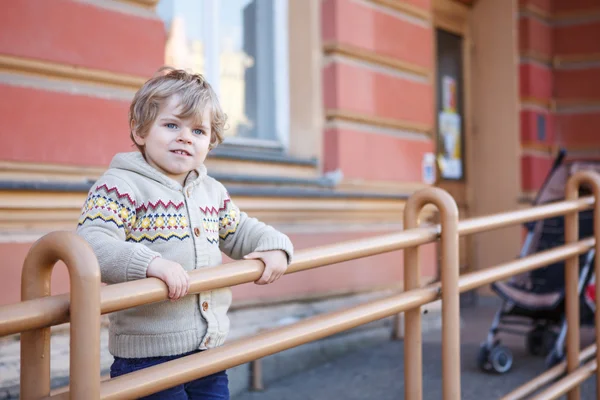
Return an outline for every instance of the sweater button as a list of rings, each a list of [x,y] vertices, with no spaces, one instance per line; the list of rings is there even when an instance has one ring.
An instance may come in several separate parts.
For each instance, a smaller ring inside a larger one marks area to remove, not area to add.
[[[206,301],[202,303],[202,305],[203,311],[207,311],[209,306],[207,302]]]
[[[195,229],[194,227],[194,233],[196,237],[199,237],[200,235],[200,230],[197,226]]]

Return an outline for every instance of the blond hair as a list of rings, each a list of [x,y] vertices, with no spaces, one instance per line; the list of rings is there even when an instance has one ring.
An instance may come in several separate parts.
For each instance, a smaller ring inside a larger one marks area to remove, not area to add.
[[[227,116],[222,110],[216,94],[210,85],[202,75],[188,72],[170,67],[161,67],[153,77],[147,81],[136,93],[131,103],[129,112],[130,136],[134,143],[143,154],[143,146],[138,145],[134,138],[134,132],[141,137],[146,136],[155,120],[164,101],[174,95],[179,95],[182,111],[177,117],[184,119],[191,118],[200,122],[206,106],[211,107],[211,132],[210,149],[214,148],[223,141],[223,133]]]

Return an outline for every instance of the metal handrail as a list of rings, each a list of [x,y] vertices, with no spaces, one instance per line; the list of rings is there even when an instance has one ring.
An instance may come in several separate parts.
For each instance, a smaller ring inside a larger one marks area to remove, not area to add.
[[[509,393],[502,397],[500,400],[519,400],[524,398],[552,381],[565,373],[567,369],[567,365],[566,361],[562,361],[562,362],[551,368],[537,377]],[[579,361],[582,362],[587,362],[590,358],[595,356],[597,349],[595,344],[592,344],[581,351]]]
[[[437,239],[441,229],[439,225],[408,230],[395,233],[354,240],[297,251],[286,273],[289,274],[341,262],[404,249],[429,243]],[[61,324],[69,321],[69,294],[62,294],[6,305],[0,306],[0,337],[33,329]],[[594,205],[594,198],[590,196],[575,200],[533,207],[529,209],[501,213],[459,221],[458,228],[459,235],[468,235],[532,221],[545,217],[554,217],[570,212],[588,210]],[[167,289],[163,282],[155,278],[148,278],[139,280],[105,286],[101,290],[101,313],[105,314],[137,306],[167,299]],[[251,260],[243,260],[190,272],[190,294],[252,282],[259,278],[264,265],[259,261]]]
[[[21,297],[26,300],[49,295],[52,271],[57,261],[63,261],[67,268],[71,282],[71,300],[78,305],[71,310],[72,323],[70,329],[71,342],[70,365],[77,365],[77,368],[70,368],[70,378],[73,388],[74,398],[97,397],[101,385],[97,378],[100,373],[100,271],[96,257],[89,244],[80,237],[70,232],[52,232],[39,240],[33,245],[24,262],[22,277]],[[21,336],[21,397],[25,399],[38,398],[50,392],[50,328],[44,327],[24,332]]]
[[[430,303],[439,299],[441,295],[441,283],[430,284],[430,285],[352,307],[307,318],[297,323],[265,332],[229,343],[209,351],[171,361],[112,379],[101,384],[101,399],[133,398],[147,395],[163,389],[195,379],[294,347],[316,340],[417,307]],[[460,292],[465,292],[503,278],[522,273],[587,252],[595,245],[595,239],[590,238],[571,244],[561,246],[479,271],[465,274],[459,278],[458,287]],[[69,392],[64,387],[49,399],[68,399]]]
[[[577,241],[577,212],[594,207],[596,236],[600,230],[600,193],[600,175],[579,171],[568,181],[566,201],[457,222],[456,204],[446,192],[436,188],[431,188],[415,193],[407,203],[404,232],[345,242],[297,252],[295,260],[286,273],[291,273],[405,248],[405,281],[407,290],[400,294],[344,310],[313,317],[295,324],[236,341],[211,350],[112,379],[101,384],[94,381],[88,394],[95,398],[118,398],[144,395],[203,376],[373,321],[402,312],[415,316],[420,306],[443,297],[443,346],[444,358],[443,373],[444,399],[452,399],[460,395],[460,372],[449,363],[456,361],[458,334],[458,293],[466,291],[559,261],[566,260],[566,302],[568,323],[566,376],[542,394],[553,398],[567,392],[570,400],[579,399],[579,383],[596,371],[600,383],[600,375],[597,366],[600,355],[596,351],[596,359],[580,368],[577,286],[578,270],[578,256],[594,248],[599,255],[600,245],[594,237]],[[565,214],[565,245],[541,252],[490,268],[458,276],[458,237]],[[49,345],[48,326],[68,321],[68,312],[73,314],[72,328],[83,324],[84,319],[74,318],[85,314],[77,302],[71,309],[67,295],[49,296],[44,286],[43,298],[0,307],[0,336],[25,331],[22,337],[35,337],[35,347],[46,350]],[[156,279],[150,278],[96,289],[101,296],[93,321],[99,318],[100,313],[107,313],[167,299],[166,284]],[[262,274],[263,264],[259,261],[241,261],[191,272],[190,294],[254,281]],[[437,240],[441,234],[443,255],[442,282],[420,288],[418,256],[412,248]],[[417,228],[416,218],[425,204],[436,204],[442,216],[442,225]],[[45,382],[50,378],[46,360],[39,366],[27,367],[28,372],[39,371],[43,383],[22,398],[38,398],[41,393],[50,393]],[[77,397],[86,390],[84,373],[73,375],[71,392],[66,389],[49,398]],[[422,396],[421,380],[405,369],[406,384],[412,388],[406,392],[406,400],[419,400]],[[420,318],[413,318],[411,328],[406,337],[407,342],[420,340]],[[414,346],[406,357],[416,361],[415,370],[421,371],[421,346]],[[591,185],[594,196],[578,199],[578,187],[583,184]],[[600,277],[600,257],[596,257],[595,273]],[[600,313],[596,313],[596,328],[600,327]],[[596,335],[596,348],[600,348],[600,335]],[[74,286],[71,295],[82,292]],[[600,298],[600,284],[595,288]],[[41,265],[50,261],[41,259]],[[40,267],[48,269],[49,263]]]
[[[540,400],[555,399],[574,390],[579,389],[579,385],[594,374],[597,369],[597,361],[594,359],[589,361],[582,366],[577,368],[571,373],[566,376],[560,381],[560,385],[554,385],[550,387],[533,397],[532,400]]]
[[[584,366],[580,366],[581,353],[580,344],[580,303],[578,290],[579,272],[579,257],[572,257],[566,260],[565,271],[565,308],[567,325],[566,346],[566,376],[554,383],[541,393],[535,396],[536,400],[547,399],[555,399],[566,393],[568,400],[579,400],[581,393],[579,385],[595,372],[596,378],[596,398],[600,400],[600,370],[598,366],[600,362],[600,352],[596,351],[594,360],[587,362]],[[581,171],[576,173],[568,179],[565,192],[567,200],[573,200],[578,198],[581,187],[586,186],[592,190],[592,194],[596,199],[600,198],[600,175],[591,171]],[[579,221],[576,213],[567,213],[565,217],[565,243],[572,243],[576,241],[579,234]],[[594,316],[596,339],[596,349],[600,349],[600,310],[598,306],[600,299],[600,285],[597,280],[595,285],[596,305],[596,311]],[[600,202],[595,202],[594,207],[594,218],[593,223],[595,235],[600,233]],[[594,261],[594,273],[596,277],[600,277],[600,256],[595,256]],[[595,248],[596,255],[600,254],[600,243],[597,242]]]

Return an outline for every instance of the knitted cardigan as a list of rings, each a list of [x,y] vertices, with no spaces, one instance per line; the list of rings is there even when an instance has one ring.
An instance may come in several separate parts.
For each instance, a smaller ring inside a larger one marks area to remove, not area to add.
[[[252,251],[284,250],[290,263],[293,252],[292,243],[286,235],[240,211],[232,201],[223,185],[207,175],[204,165],[191,172],[183,186],[150,166],[139,152],[116,154],[109,168],[91,188],[79,219],[77,231],[92,247],[99,262],[103,282],[110,284],[146,278],[147,267],[154,258],[161,257],[177,262],[189,271],[222,264],[221,251],[233,259],[239,259]],[[177,355],[197,349],[206,349],[222,345],[230,329],[227,314],[232,299],[230,288],[224,288],[187,296],[176,301],[162,301],[109,314],[109,350],[115,357],[132,358]]]

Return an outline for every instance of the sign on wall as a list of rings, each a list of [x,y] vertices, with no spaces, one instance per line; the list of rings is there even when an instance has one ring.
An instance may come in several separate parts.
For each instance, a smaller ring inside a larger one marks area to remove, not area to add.
[[[423,155],[422,164],[422,179],[425,184],[432,185],[436,183],[436,179],[435,157],[434,153],[428,152]]]
[[[462,146],[461,117],[458,113],[457,106],[457,86],[456,81],[453,77],[447,76],[442,76],[442,83],[441,92],[443,104],[438,116],[438,144],[439,142],[437,160],[441,178],[448,179],[462,179],[463,175],[462,164]]]

